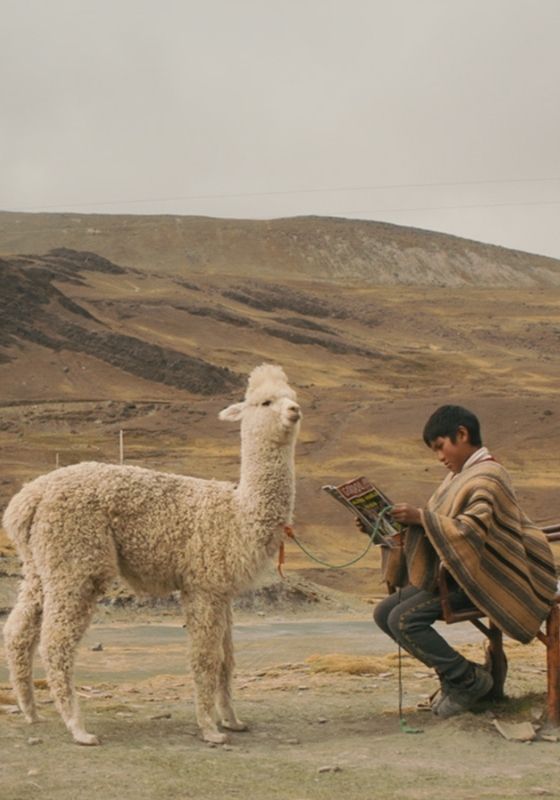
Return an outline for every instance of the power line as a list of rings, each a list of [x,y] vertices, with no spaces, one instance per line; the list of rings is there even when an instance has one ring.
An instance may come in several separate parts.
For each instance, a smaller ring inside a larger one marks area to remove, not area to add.
[[[476,209],[506,207],[512,207],[560,205],[560,200],[556,201],[539,201],[511,202],[480,204],[451,205],[435,206],[431,206],[384,208],[345,212],[338,213],[359,214],[398,213],[428,211],[456,210],[465,209]]]
[[[469,204],[429,206],[384,207],[364,210],[364,209],[357,210],[353,209],[348,211],[337,210],[323,213],[328,216],[339,215],[348,216],[366,214],[371,215],[376,214],[418,212],[441,211],[449,210],[497,208],[504,207],[551,206],[560,205],[560,200],[556,201],[534,201],[512,202],[489,203],[483,204]],[[67,208],[67,206],[47,206],[45,207],[30,209],[18,209],[19,212],[31,211],[35,210],[38,214],[46,208]],[[136,201],[134,202],[158,202],[157,201]],[[80,207],[84,205],[87,206],[90,204],[79,204]],[[113,205],[109,201],[106,205]],[[298,216],[302,213],[298,211]],[[317,212],[307,212],[316,214]]]
[[[482,180],[455,182],[433,182],[402,184],[386,184],[346,187],[330,187],[231,193],[216,193],[185,195],[166,197],[122,200],[112,200],[72,203],[62,203],[43,205],[40,209],[93,207],[184,201],[225,199],[238,199],[256,197],[279,196],[313,194],[324,194],[340,192],[350,192],[415,189],[426,188],[445,188],[469,186],[523,184],[536,183],[547,183],[560,182],[560,177],[552,178],[530,178],[508,179]],[[23,211],[29,211],[38,210],[37,206],[25,206],[18,210]],[[494,205],[512,205],[508,203],[500,204],[473,206],[482,208]],[[540,204],[542,203],[515,203],[513,205],[524,205]],[[402,209],[386,209],[390,211],[398,211]],[[549,204],[547,200],[541,204]]]

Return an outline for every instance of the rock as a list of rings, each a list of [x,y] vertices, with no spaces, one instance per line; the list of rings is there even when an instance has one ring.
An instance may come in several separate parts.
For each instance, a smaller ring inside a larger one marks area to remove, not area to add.
[[[532,724],[528,722],[516,723],[509,723],[494,719],[493,724],[501,735],[506,739],[524,742],[528,742],[533,741],[536,737],[536,732]]]

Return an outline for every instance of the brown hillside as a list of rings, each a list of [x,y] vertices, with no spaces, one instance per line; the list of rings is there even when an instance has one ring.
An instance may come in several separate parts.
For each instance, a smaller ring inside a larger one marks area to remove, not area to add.
[[[467,285],[483,287],[560,286],[560,261],[438,233],[378,222],[319,217],[303,217],[260,221],[177,216],[42,214],[0,212],[0,254],[39,253],[62,247],[83,251],[93,251],[118,264],[137,267],[155,273],[175,273],[183,276],[225,274],[241,277],[265,277],[281,282],[288,277],[304,277],[314,281],[355,282],[380,285],[460,286]]]
[[[275,279],[197,274],[187,278],[129,268],[95,254],[60,248],[40,256],[3,258],[0,327],[0,502],[2,506],[23,481],[55,466],[82,460],[117,460],[119,430],[124,430],[126,462],[209,477],[238,477],[238,429],[217,421],[218,410],[240,396],[247,371],[264,360],[282,364],[298,390],[305,416],[297,456],[298,484],[297,525],[301,538],[320,556],[340,564],[356,555],[365,544],[343,511],[321,491],[321,485],[365,473],[380,482],[393,499],[421,503],[444,473],[419,439],[425,417],[443,402],[464,402],[481,416],[486,442],[510,469],[527,512],[542,522],[560,519],[558,448],[560,440],[560,405],[557,392],[560,355],[560,289],[520,288],[484,289],[469,287],[336,286],[302,277],[284,276]],[[330,572],[312,563],[290,544],[287,569],[299,569],[312,579],[340,588],[371,587],[371,560],[346,571]]]

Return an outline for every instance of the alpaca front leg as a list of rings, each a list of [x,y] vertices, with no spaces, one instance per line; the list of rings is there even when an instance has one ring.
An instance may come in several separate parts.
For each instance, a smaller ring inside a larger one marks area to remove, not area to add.
[[[25,579],[21,587],[16,603],[5,624],[3,633],[6,657],[8,663],[11,681],[18,704],[26,720],[31,724],[39,721],[34,696],[32,672],[33,658],[39,636],[42,612],[42,591],[39,576],[29,575]]]
[[[222,598],[201,593],[184,597],[184,601],[191,641],[191,663],[195,687],[197,721],[204,740],[213,743],[222,744],[228,740],[227,735],[219,731],[216,722],[216,705],[219,676],[222,660],[222,646],[226,620],[225,606]]]
[[[222,662],[219,676],[217,704],[223,728],[236,731],[245,731],[248,727],[245,723],[238,719],[232,703],[232,682],[234,663],[234,653],[232,635],[232,619],[231,606],[229,603],[226,610],[226,624],[224,632],[222,648]]]

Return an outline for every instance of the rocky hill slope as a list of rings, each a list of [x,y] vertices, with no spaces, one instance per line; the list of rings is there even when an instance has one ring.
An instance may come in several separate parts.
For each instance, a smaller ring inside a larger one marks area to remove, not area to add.
[[[102,273],[113,276],[125,276],[128,271],[93,253],[78,252],[61,248],[43,256],[0,259],[0,361],[9,362],[17,356],[9,351],[14,344],[19,348],[29,342],[53,352],[67,351],[89,356],[128,372],[168,386],[186,389],[198,394],[214,394],[226,391],[239,384],[237,377],[227,368],[214,367],[203,360],[164,346],[113,330],[81,303],[73,301],[69,294],[56,287],[56,281],[76,286],[85,285],[87,273]]]
[[[41,214],[0,212],[0,254],[41,253],[60,247],[95,252],[117,263],[160,273],[176,273],[185,276],[200,274],[224,274],[247,277],[267,277],[280,281],[289,276],[319,281],[389,285],[510,287],[515,286],[560,286],[560,261],[438,233],[379,222],[319,217],[302,217],[261,221],[222,219],[188,216]]]

